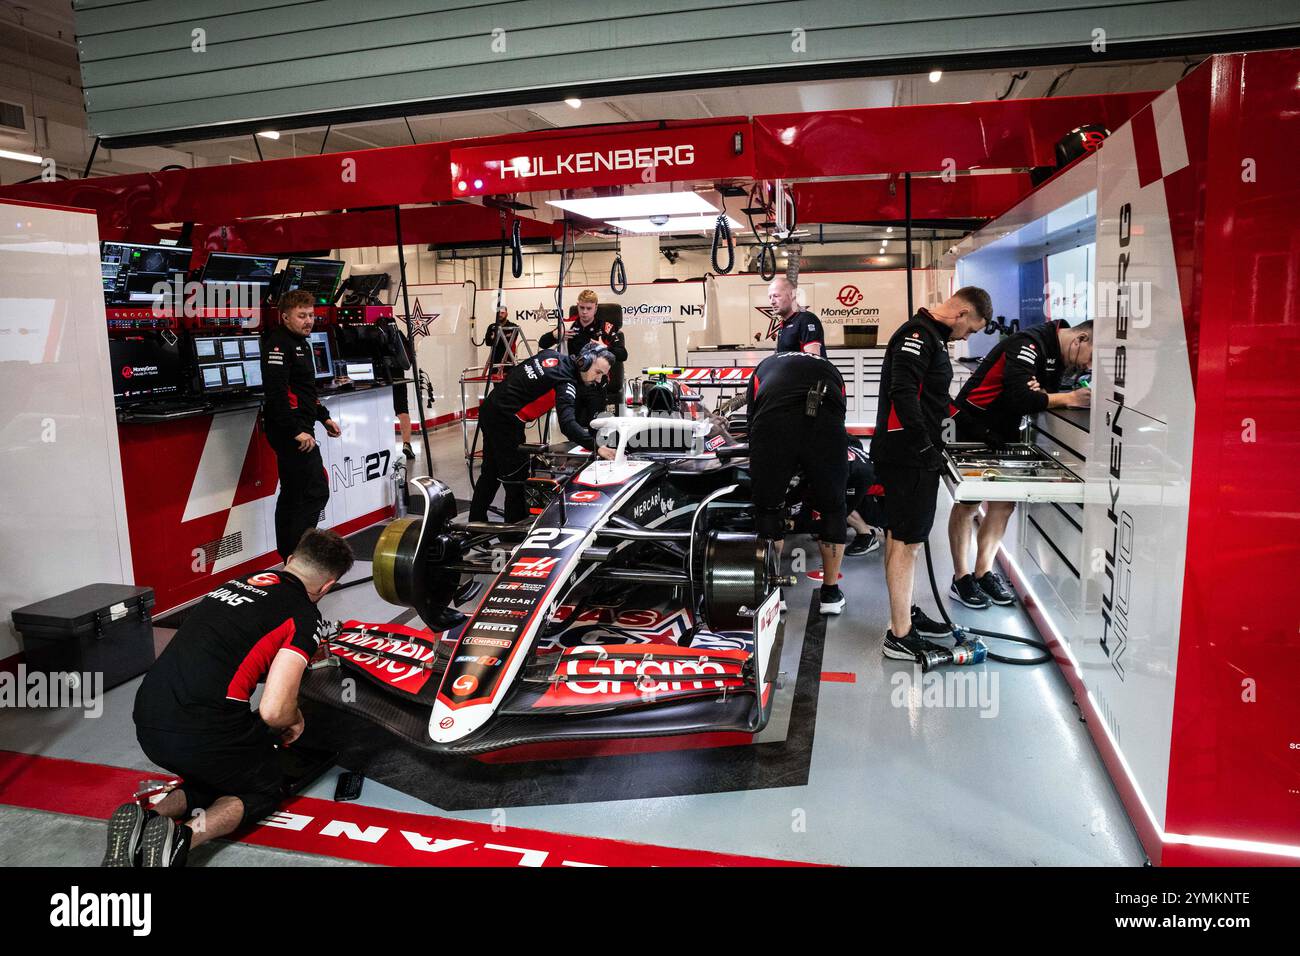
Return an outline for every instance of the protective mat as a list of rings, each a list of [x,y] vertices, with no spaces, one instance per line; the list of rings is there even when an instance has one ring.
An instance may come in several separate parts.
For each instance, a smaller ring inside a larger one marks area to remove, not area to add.
[[[826,621],[812,606],[816,593],[810,597],[809,624],[804,635],[787,735],[782,741],[712,749],[491,765],[467,758],[431,754],[411,747],[372,723],[339,710],[303,700],[306,719],[305,744],[339,750],[338,764],[446,811],[554,805],[803,786],[808,780],[817,711]]]

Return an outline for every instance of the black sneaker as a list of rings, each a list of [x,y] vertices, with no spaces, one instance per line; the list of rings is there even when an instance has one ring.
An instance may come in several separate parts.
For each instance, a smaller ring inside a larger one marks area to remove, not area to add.
[[[921,637],[914,626],[908,633],[902,637],[895,636],[891,629],[887,631],[882,643],[882,652],[884,656],[893,659],[919,662],[923,653],[946,650],[942,646]]]
[[[842,612],[846,604],[845,596],[838,585],[823,586],[819,589],[819,610],[822,615],[837,615]]]
[[[142,867],[184,867],[188,854],[193,832],[190,827],[164,816],[156,816],[145,825],[142,842]]]
[[[402,444],[402,454],[409,460],[414,460],[416,456],[409,441]]]
[[[114,812],[108,822],[107,850],[100,867],[132,868],[140,865],[143,832],[148,821],[157,815],[154,811],[145,809],[139,803],[131,802],[120,805]]]
[[[1006,587],[1001,578],[997,573],[990,571],[977,579],[978,586],[992,603],[1003,606],[1010,606],[1015,604],[1015,598],[1011,591]]]
[[[873,529],[865,533],[856,533],[852,543],[847,546],[845,550],[846,556],[856,556],[866,554],[879,549],[881,545],[879,537]]]
[[[950,595],[968,607],[976,609],[987,609],[989,605],[989,599],[976,582],[972,573],[960,578],[955,578],[950,587]]]
[[[941,621],[934,620],[924,613],[919,607],[914,605],[911,610],[911,628],[920,635],[928,637],[952,638],[954,630]]]

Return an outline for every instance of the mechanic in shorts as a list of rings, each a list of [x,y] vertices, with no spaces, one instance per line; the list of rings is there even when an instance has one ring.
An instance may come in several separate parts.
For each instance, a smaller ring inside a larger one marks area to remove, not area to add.
[[[822,559],[823,582],[819,594],[819,610],[824,615],[841,614],[847,601],[837,583],[846,541],[846,487],[848,472],[845,387],[840,373],[829,360],[805,351],[778,352],[760,362],[748,384],[750,475],[758,535],[774,541],[779,551],[785,541],[786,495],[795,472],[802,470],[813,504],[821,513],[819,543]]]
[[[944,421],[950,416],[949,391],[953,374],[947,346],[983,329],[993,314],[989,293],[977,287],[963,287],[941,304],[930,309],[922,308],[891,336],[883,360],[877,422],[870,455],[883,488],[886,522],[885,565],[891,620],[882,644],[882,654],[893,659],[916,660],[926,651],[939,648],[918,633],[912,600],[916,559],[923,542],[927,541],[934,520],[942,458]]]
[[[303,733],[304,723],[297,699],[301,679],[328,626],[322,620],[316,604],[354,564],[349,543],[332,530],[307,529],[282,570],[259,572],[229,581],[207,595],[193,609],[145,677],[135,698],[134,715],[138,741],[148,759],[184,780],[150,811],[133,802],[119,806],[110,819],[105,866],[182,866],[191,847],[227,835],[246,822],[257,822],[273,812],[281,801],[282,775],[275,745],[289,746]],[[261,682],[266,683],[256,709],[250,709],[250,699]],[[197,819],[185,820],[199,810],[205,811]]]

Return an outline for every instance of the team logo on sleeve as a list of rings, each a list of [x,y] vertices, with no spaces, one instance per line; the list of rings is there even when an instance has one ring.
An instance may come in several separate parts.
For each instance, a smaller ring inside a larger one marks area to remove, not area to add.
[[[551,357],[553,358],[547,358],[542,360],[542,364],[544,367],[551,368],[557,366],[559,363],[559,359]]]
[[[922,342],[920,332],[914,332],[900,344],[900,351],[908,353],[919,357],[922,353]]]

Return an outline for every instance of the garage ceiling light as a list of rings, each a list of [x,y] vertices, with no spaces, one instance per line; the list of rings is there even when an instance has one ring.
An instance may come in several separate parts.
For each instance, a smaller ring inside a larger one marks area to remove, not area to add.
[[[42,162],[42,157],[32,154],[0,149],[0,159],[5,159],[38,164]]]
[[[670,218],[665,221],[647,219],[608,220],[608,224],[628,233],[667,233],[696,232],[712,230],[717,222],[717,214],[709,215],[681,216]],[[728,216],[727,221],[733,233],[745,231],[740,223]]]
[[[280,137],[280,132],[273,130],[265,130],[257,132],[257,136],[271,140],[278,140]]]
[[[665,215],[719,213],[716,207],[694,192],[631,194],[619,196],[547,201],[548,205],[598,221]]]

